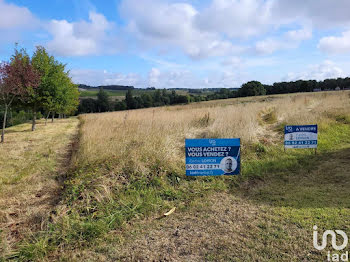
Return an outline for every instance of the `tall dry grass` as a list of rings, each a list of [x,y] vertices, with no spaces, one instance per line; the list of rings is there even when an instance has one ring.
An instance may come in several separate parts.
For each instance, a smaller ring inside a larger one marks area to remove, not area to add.
[[[350,103],[349,92],[328,92],[326,93],[317,93],[295,94],[212,101],[179,106],[134,110],[100,114],[81,115],[83,123],[80,150],[76,160],[78,165],[111,159],[115,159],[121,171],[132,166],[133,172],[142,173],[154,172],[155,166],[164,171],[172,170],[177,171],[184,169],[184,138],[241,138],[243,146],[255,142],[272,130],[268,127],[272,124],[315,124],[327,121],[327,113],[342,114],[350,112]],[[263,115],[273,111],[275,120],[270,123],[264,123]]]

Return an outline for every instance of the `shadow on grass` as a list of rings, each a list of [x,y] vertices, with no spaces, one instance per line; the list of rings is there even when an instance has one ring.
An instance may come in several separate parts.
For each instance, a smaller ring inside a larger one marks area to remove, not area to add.
[[[5,134],[18,133],[32,132],[31,126],[32,122],[30,121],[28,121],[28,122],[16,125],[14,125],[5,129]],[[37,129],[45,126],[49,126],[51,124],[55,123],[59,123],[61,124],[70,122],[70,119],[68,118],[64,118],[66,119],[55,119],[55,121],[53,123],[50,118],[47,123],[46,125],[44,119],[37,120],[36,125],[36,127]]]
[[[19,130],[9,129],[11,130],[6,129],[5,134],[5,135],[8,134],[15,133],[19,133],[32,132],[31,128],[27,128],[29,129],[23,129]]]
[[[277,207],[310,208],[322,208],[326,207],[335,208],[350,208],[350,148],[349,148],[330,153],[324,153],[316,155],[302,155],[298,156],[294,159],[295,165],[286,165],[285,170],[273,170],[278,163],[270,163],[261,175],[247,174],[244,182],[238,186],[240,194],[245,198],[261,203]],[[284,161],[279,158],[276,162]]]

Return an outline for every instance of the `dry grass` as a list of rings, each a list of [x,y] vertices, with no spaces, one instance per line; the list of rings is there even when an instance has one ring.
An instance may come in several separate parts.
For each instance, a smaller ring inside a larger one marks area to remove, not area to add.
[[[350,105],[348,92],[329,92],[327,93],[297,94],[258,98],[259,99],[249,98],[212,101],[181,106],[137,110],[100,114],[91,114],[81,116],[84,123],[82,130],[81,147],[76,161],[80,164],[111,158],[116,158],[122,162],[131,161],[138,166],[138,171],[144,171],[148,164],[153,162],[154,158],[160,161],[179,168],[184,166],[183,148],[184,138],[200,138],[219,137],[223,138],[240,137],[244,146],[256,142],[267,133],[264,125],[260,125],[262,112],[269,112],[273,109],[273,117],[278,123],[299,124],[312,124],[326,121],[325,112],[350,113]]]
[[[38,121],[38,127],[36,132],[30,132],[31,124],[23,124],[6,129],[6,140],[4,144],[0,144],[0,161],[1,165],[0,174],[0,237],[2,238],[0,252],[4,252],[9,253],[12,249],[14,244],[29,232],[37,230],[41,227],[43,222],[47,220],[48,214],[52,207],[59,199],[59,194],[61,187],[58,177],[58,173],[62,167],[60,166],[68,164],[66,160],[68,147],[73,135],[76,133],[78,121],[76,118],[57,120],[53,123],[48,123],[46,127],[43,121]]]

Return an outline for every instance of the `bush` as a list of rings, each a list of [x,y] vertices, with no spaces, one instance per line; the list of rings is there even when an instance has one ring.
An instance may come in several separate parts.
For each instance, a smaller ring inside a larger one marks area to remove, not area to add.
[[[22,110],[18,112],[14,112],[12,116],[12,119],[10,120],[12,125],[18,125],[26,122],[30,120],[31,118],[31,114],[28,113]]]

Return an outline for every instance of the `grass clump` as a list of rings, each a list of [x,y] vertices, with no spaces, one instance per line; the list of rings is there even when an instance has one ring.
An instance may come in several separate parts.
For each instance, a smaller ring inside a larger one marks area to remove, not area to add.
[[[208,112],[203,115],[205,116],[198,117],[200,118],[194,120],[193,123],[194,121],[194,126],[199,127],[207,127],[212,123],[212,119],[210,117],[210,113]]]
[[[272,124],[277,122],[277,113],[275,108],[272,109],[267,113],[262,116],[263,121],[268,124]]]
[[[350,116],[348,115],[337,115],[336,117],[336,121],[346,124],[350,124]]]

